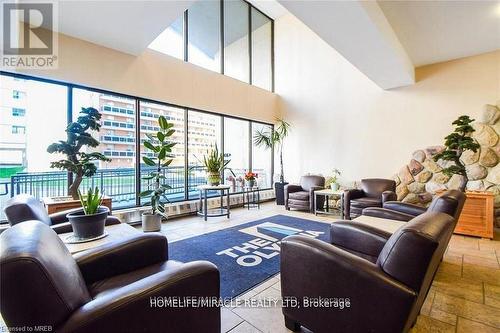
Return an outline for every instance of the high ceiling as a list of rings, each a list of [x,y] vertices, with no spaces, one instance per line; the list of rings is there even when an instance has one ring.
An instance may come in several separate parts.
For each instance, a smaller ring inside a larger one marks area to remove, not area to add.
[[[409,56],[415,66],[420,66],[484,53],[500,49],[500,2],[496,1],[388,1],[384,0],[378,2],[382,10]]]

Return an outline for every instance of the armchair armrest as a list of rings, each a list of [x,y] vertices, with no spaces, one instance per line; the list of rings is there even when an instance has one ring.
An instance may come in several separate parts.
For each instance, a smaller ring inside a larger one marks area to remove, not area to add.
[[[70,222],[66,221],[66,222],[57,223],[50,226],[57,234],[68,233],[73,231],[72,226]],[[107,226],[112,225],[119,224],[122,222],[117,217],[109,215],[106,219],[105,224]]]
[[[314,194],[315,191],[324,189],[324,187],[322,186],[311,186],[309,190],[309,196],[310,212],[314,212],[315,211],[315,207],[320,207],[321,209],[324,204],[324,197],[317,198],[317,202],[316,203],[316,198]]]
[[[416,298],[416,293],[403,284],[387,275],[375,264],[322,241],[303,236],[289,236],[282,241],[281,250],[281,287],[283,299],[295,296],[298,302],[298,307],[288,307],[284,303],[283,312],[285,316],[314,330],[318,326],[325,332],[356,332],[379,331],[384,332],[391,331],[403,331],[406,320]],[[349,299],[350,307],[342,309],[307,307],[302,306],[305,297],[311,298],[334,299],[342,298]],[[385,300],[382,306],[377,300]]]
[[[353,199],[361,198],[361,197],[365,196],[365,194],[363,190],[357,189],[347,189],[349,190],[344,190],[343,201],[344,217],[348,219],[350,219],[350,201]]]
[[[168,258],[168,249],[167,238],[159,233],[141,234],[123,240],[102,245],[92,249],[75,254],[74,257],[82,273],[84,280],[88,284],[113,276],[125,273],[154,264],[166,261]]]
[[[284,194],[285,208],[289,209],[288,208],[288,204],[289,194],[295,192],[301,191],[302,189],[301,185],[289,184],[284,186]]]
[[[85,304],[74,312],[57,332],[83,333],[88,332],[180,332],[220,332],[220,309],[217,305],[211,306],[197,306],[189,304],[181,308],[174,306],[178,303],[167,304],[168,300],[173,299],[183,303],[185,297],[189,299],[208,298],[218,300],[220,285],[219,271],[216,266],[206,261],[196,261],[184,264],[174,269],[165,270],[132,283],[124,287],[113,290]]]
[[[67,222],[68,222],[68,220],[65,216],[69,213],[75,212],[82,211],[82,209],[80,206],[79,208],[75,208],[58,212],[48,215],[53,225],[62,223]]]
[[[362,215],[375,217],[394,220],[403,221],[407,222],[414,218],[416,216],[392,210],[378,207],[371,207],[363,209],[362,214]]]
[[[402,202],[394,201],[390,201],[383,203],[383,208],[392,210],[411,215],[413,215],[413,217],[420,215],[426,212],[427,210],[426,208],[412,204]]]
[[[397,200],[397,196],[395,192],[393,191],[384,191],[382,194],[382,203],[389,201],[395,201]]]
[[[390,238],[391,234],[379,229],[355,222],[343,220],[345,221],[338,221],[331,224],[330,231],[330,240],[331,244],[341,248],[373,257],[378,257],[387,240]]]

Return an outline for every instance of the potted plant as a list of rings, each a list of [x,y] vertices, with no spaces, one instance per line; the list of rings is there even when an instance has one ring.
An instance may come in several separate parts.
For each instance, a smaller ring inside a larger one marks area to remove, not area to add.
[[[470,124],[475,121],[468,116],[462,115],[452,123],[456,128],[452,133],[445,137],[445,150],[439,153],[434,156],[434,161],[444,160],[445,161],[451,161],[453,164],[447,167],[443,168],[442,172],[449,177],[455,174],[461,175],[464,179],[461,185],[460,190],[464,192],[468,181],[468,177],[465,166],[460,159],[463,153],[468,150],[475,152],[481,147],[472,137],[472,134],[475,130]]]
[[[161,228],[161,221],[162,217],[167,218],[166,212],[161,199],[164,198],[168,203],[169,201],[166,195],[166,191],[172,187],[161,182],[165,177],[162,173],[162,169],[167,167],[173,162],[172,148],[176,143],[167,140],[176,132],[173,128],[174,124],[168,122],[164,116],[158,117],[159,129],[155,134],[146,134],[148,139],[144,143],[145,147],[155,153],[153,158],[143,156],[143,162],[147,165],[155,168],[146,176],[142,177],[143,180],[149,180],[148,189],[140,193],[140,197],[149,197],[150,201],[146,205],[151,205],[151,211],[142,213],[142,223],[143,231],[159,231]]]
[[[332,176],[327,179],[326,184],[327,188],[329,186],[333,191],[337,191],[339,189],[338,178],[341,174],[341,173],[338,169],[334,168],[332,172]]]
[[[207,183],[212,186],[219,186],[221,179],[221,175],[223,171],[227,166],[230,162],[230,160],[225,160],[223,153],[219,153],[217,144],[215,144],[215,148],[211,150],[208,154],[204,156],[202,161],[200,161],[206,169],[207,177]]]
[[[283,156],[283,147],[285,138],[289,135],[290,131],[290,124],[282,119],[276,119],[276,125],[274,130],[258,130],[254,132],[253,138],[254,144],[259,147],[264,147],[268,149],[277,149],[279,154],[280,162],[280,182],[275,183],[276,201],[278,205],[284,205],[284,186],[288,183],[285,183],[284,179]]]
[[[90,130],[99,131],[101,126],[99,122],[101,115],[99,111],[94,108],[91,107],[87,108],[82,108],[78,117],[77,121],[69,124],[66,129],[67,137],[66,141],[60,141],[52,144],[47,148],[47,152],[51,153],[60,153],[66,155],[66,158],[55,162],[51,162],[50,167],[68,171],[72,173],[73,177],[73,181],[68,188],[68,192],[74,200],[79,200],[79,195],[78,190],[84,176],[91,177],[97,172],[97,167],[94,161],[104,161],[108,162],[112,160],[98,152],[92,152],[88,153],[79,151],[86,146],[92,148],[99,146],[99,141],[92,136],[88,131]]]
[[[80,210],[68,213],[66,216],[70,223],[71,223],[74,235],[79,240],[92,239],[104,235],[104,228],[106,219],[109,213],[109,209],[105,206],[101,206],[102,196],[99,192],[98,186],[93,191],[91,187],[84,197],[78,189],[79,200],[84,210]]]
[[[255,186],[256,180],[257,177],[258,179],[258,174],[256,173],[251,172],[247,172],[244,177],[247,182],[247,186],[251,188]]]

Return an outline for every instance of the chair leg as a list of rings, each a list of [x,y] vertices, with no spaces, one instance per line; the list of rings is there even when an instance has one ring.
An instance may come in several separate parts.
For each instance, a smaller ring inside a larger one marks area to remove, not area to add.
[[[285,327],[294,332],[296,332],[300,330],[301,325],[297,322],[290,318],[285,315],[284,317],[285,323]]]

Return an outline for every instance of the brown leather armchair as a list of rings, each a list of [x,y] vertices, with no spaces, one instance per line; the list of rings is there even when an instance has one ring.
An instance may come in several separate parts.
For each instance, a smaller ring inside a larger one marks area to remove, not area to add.
[[[65,216],[70,212],[81,210],[81,208],[63,211],[49,215],[41,202],[33,196],[26,194],[20,194],[8,200],[4,209],[4,212],[10,225],[12,226],[25,221],[34,220],[38,220],[51,227],[57,234],[71,232],[73,228]],[[112,225],[121,223],[121,221],[116,217],[110,215],[106,219],[105,225]]]
[[[201,261],[182,263],[168,260],[168,241],[163,235],[156,233],[143,234],[121,241],[104,245],[72,256],[55,232],[40,221],[27,221],[11,227],[0,235],[0,283],[2,290],[0,297],[0,310],[7,326],[14,327],[49,325],[56,332],[215,332],[220,333],[220,307],[197,307],[189,305],[182,307],[169,306],[165,303],[170,297],[182,302],[184,297],[218,297],[220,281],[218,268],[209,262]]]
[[[458,190],[449,190],[434,198],[428,208],[427,208],[412,204],[395,201],[388,201],[383,203],[383,208],[375,207],[369,208],[365,208],[362,212],[363,215],[403,221],[408,221],[419,215],[420,215],[427,211],[431,211],[442,212],[454,217],[457,221],[459,217],[465,202],[466,197],[464,193]]]
[[[315,200],[314,191],[317,190],[323,189],[325,184],[325,178],[321,176],[307,175],[309,176],[302,176],[300,180],[300,185],[289,184],[285,186],[284,192],[285,198],[285,207],[288,211],[292,208],[300,210],[306,210],[314,213],[315,204]],[[316,204],[320,207],[324,204],[324,198],[321,196]]]
[[[322,241],[304,236],[289,236],[282,240],[281,249],[281,287],[283,299],[298,300],[298,306],[283,306],[286,327],[294,331],[298,330],[301,325],[316,333],[329,332],[408,332],[416,320],[453,231],[456,221],[445,213],[427,212],[410,221],[392,235],[377,234],[366,232],[365,227],[351,221],[337,222],[332,224],[332,236],[341,233],[343,237],[350,239],[364,251],[363,246],[374,256],[371,260]],[[320,300],[320,307],[305,306],[305,300]],[[333,229],[339,223],[349,226],[343,228]]]
[[[344,215],[346,219],[352,219],[362,214],[363,209],[370,207],[381,207],[385,201],[396,200],[397,198],[395,193],[396,187],[395,181],[387,179],[363,179],[361,182],[361,189],[352,189],[344,191]]]

